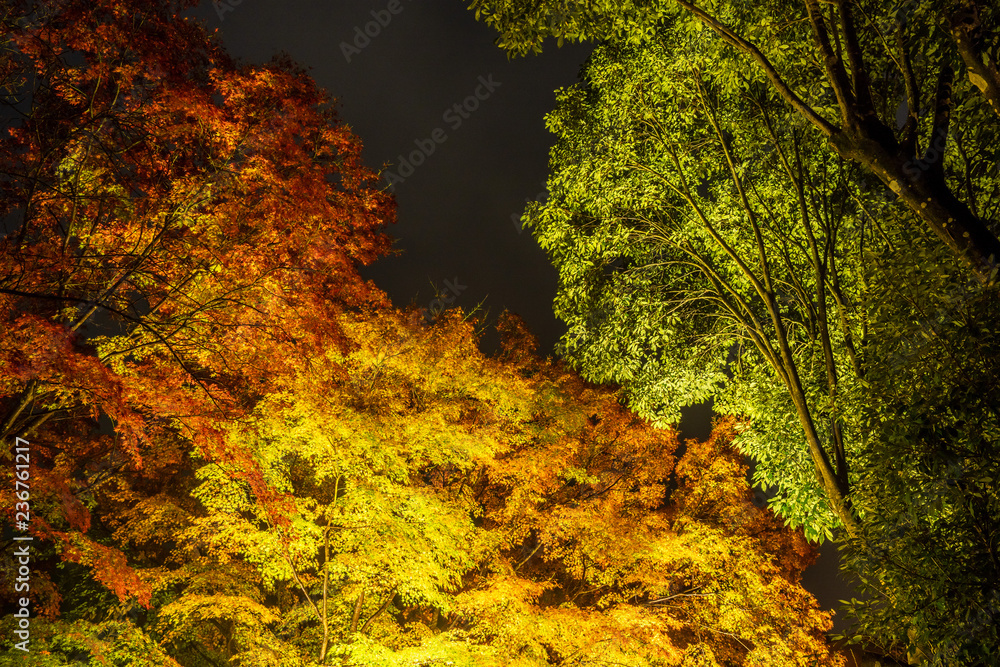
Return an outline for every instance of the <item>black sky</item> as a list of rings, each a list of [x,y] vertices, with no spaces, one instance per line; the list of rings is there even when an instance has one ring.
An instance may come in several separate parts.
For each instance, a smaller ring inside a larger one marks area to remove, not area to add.
[[[401,307],[412,303],[427,308],[438,289],[457,284],[459,293],[453,305],[468,311],[483,301],[492,321],[504,308],[519,314],[538,337],[543,353],[549,354],[565,328],[551,313],[557,274],[528,231],[522,232],[511,216],[519,217],[527,200],[544,196],[548,153],[554,137],[545,130],[544,117],[555,105],[555,89],[574,84],[592,45],[549,46],[542,55],[510,60],[494,43],[496,33],[478,21],[461,0],[350,0],[342,3],[313,0],[216,0],[204,3],[190,13],[219,34],[230,55],[258,64],[283,51],[309,70],[310,75],[337,100],[340,116],[363,141],[365,161],[370,168],[403,175],[401,157],[408,161],[413,150],[424,153],[423,163],[393,188],[398,204],[398,223],[389,229],[403,255],[381,259],[363,271]],[[819,563],[808,571],[804,583],[827,609],[847,593],[837,574],[835,546],[826,545]],[[704,438],[709,434],[709,410],[697,408],[685,411],[682,436]]]

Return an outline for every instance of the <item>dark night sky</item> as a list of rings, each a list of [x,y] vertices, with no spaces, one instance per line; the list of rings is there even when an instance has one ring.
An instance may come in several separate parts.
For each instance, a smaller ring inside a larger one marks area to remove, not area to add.
[[[522,233],[511,215],[519,217],[527,200],[543,196],[549,151],[553,138],[544,127],[544,115],[554,107],[554,90],[574,83],[591,45],[567,45],[557,50],[553,42],[542,55],[511,60],[494,44],[495,32],[477,21],[460,0],[351,0],[345,3],[316,0],[220,0],[204,3],[192,13],[211,30],[217,29],[229,53],[248,62],[262,62],[283,51],[308,69],[313,78],[337,100],[341,117],[363,141],[367,166],[399,173],[401,159],[438,138],[432,151],[404,182],[395,185],[399,222],[389,229],[403,255],[382,259],[364,271],[400,308],[412,302],[425,308],[446,279],[463,287],[453,305],[468,310],[485,300],[491,321],[505,308],[521,315],[540,340],[542,351],[549,354],[565,327],[551,314],[556,285],[555,271],[527,231]],[[819,563],[808,571],[804,583],[827,609],[848,596],[836,573],[836,547],[826,544]],[[688,437],[707,437],[708,409],[686,411],[682,434]],[[477,93],[483,98],[467,104],[476,110],[457,112],[452,108]],[[481,79],[495,83],[490,93]]]

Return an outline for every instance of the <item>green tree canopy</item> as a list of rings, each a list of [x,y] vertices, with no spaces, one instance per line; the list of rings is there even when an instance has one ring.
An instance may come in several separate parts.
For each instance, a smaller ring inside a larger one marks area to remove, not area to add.
[[[664,426],[679,419],[679,407],[715,397],[718,411],[750,417],[755,427],[742,438],[742,447],[758,461],[758,481],[778,487],[780,512],[815,538],[829,533],[838,520],[851,527],[856,519],[844,500],[851,490],[850,460],[861,445],[853,410],[845,409],[862,382],[864,261],[883,244],[871,217],[891,208],[876,197],[858,201],[864,182],[855,168],[827,155],[809,133],[785,125],[781,106],[761,86],[729,92],[704,73],[710,63],[685,49],[675,33],[664,33],[659,44],[599,47],[585,70],[585,84],[562,91],[547,124],[560,138],[553,150],[549,200],[532,206],[525,219],[561,274],[555,312],[569,324],[562,348],[592,380],[622,383],[632,409]]]
[[[993,200],[996,190],[997,115],[1000,111],[1000,78],[997,67],[998,13],[994,3],[913,1],[904,4],[776,0],[762,3],[732,3],[720,0],[698,4],[685,0],[617,3],[605,2],[526,2],[522,0],[473,0],[469,6],[500,33],[499,44],[513,54],[539,51],[545,37],[638,44],[659,39],[660,29],[678,29],[682,42],[711,59],[713,76],[733,84],[748,80],[766,84],[793,114],[791,121],[809,126],[835,153],[858,164],[878,179],[984,282],[995,281],[1000,252]],[[969,75],[956,80],[955,73],[964,69]]]

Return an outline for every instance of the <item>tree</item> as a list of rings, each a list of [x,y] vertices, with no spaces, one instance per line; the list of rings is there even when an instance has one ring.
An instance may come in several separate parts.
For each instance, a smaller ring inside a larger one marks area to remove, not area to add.
[[[491,360],[477,350],[475,328],[453,312],[431,327],[401,313],[380,310],[342,315],[341,325],[357,344],[346,353],[330,350],[283,392],[264,398],[251,421],[230,425],[229,437],[253,453],[270,487],[286,498],[279,516],[274,499],[260,496],[230,464],[197,459],[171,484],[139,501],[123,478],[104,485],[99,511],[141,576],[154,587],[151,609],[70,594],[72,617],[43,627],[51,655],[97,654],[114,641],[150,641],[180,665],[402,664],[451,661],[457,664],[579,664],[594,660],[651,664],[840,664],[823,637],[830,618],[796,582],[815,554],[800,532],[784,529],[769,511],[753,505],[743,460],[732,447],[732,424],[720,424],[709,443],[688,442],[682,452],[673,432],[652,428],[620,407],[614,390],[588,385],[560,365],[526,354],[532,343],[518,319],[502,320],[506,352]],[[331,392],[314,391],[331,367],[346,369]],[[105,614],[115,619],[117,635],[101,634]]]
[[[995,637],[985,629],[995,619],[995,565],[990,556],[998,509],[986,479],[995,480],[997,392],[983,384],[992,372],[982,361],[997,355],[993,331],[995,288],[966,282],[926,234],[915,232],[908,211],[891,206],[891,192],[850,164],[829,155],[819,138],[796,125],[765,85],[720,74],[713,53],[680,22],[665,20],[659,32],[637,44],[609,43],[595,50],[580,85],[562,92],[547,124],[560,137],[552,153],[548,201],[530,207],[524,218],[561,273],[555,312],[570,325],[562,347],[590,380],[622,382],[634,410],[664,426],[677,418],[677,407],[713,397],[718,411],[746,416],[752,425],[737,441],[758,462],[757,481],[779,487],[773,507],[794,524],[804,523],[809,537],[833,536],[838,522],[846,527],[847,560],[873,599],[854,605],[864,637],[910,648],[914,660],[969,665],[996,651]],[[935,508],[926,515],[914,510],[913,502]]]
[[[862,444],[850,403],[865,375],[862,367],[864,275],[852,263],[880,246],[870,217],[885,206],[853,200],[860,195],[850,166],[827,158],[803,131],[782,129],[780,108],[761,88],[727,93],[701,76],[708,63],[683,48],[675,33],[664,33],[660,43],[634,47],[609,45],[596,51],[585,73],[586,85],[563,91],[547,124],[560,138],[553,152],[549,199],[530,208],[526,219],[561,274],[555,312],[570,325],[561,347],[592,381],[622,383],[632,409],[663,427],[679,418],[679,407],[714,397],[720,412],[748,416],[754,428],[742,437],[740,446],[758,462],[758,481],[779,487],[775,506],[795,525],[804,524],[811,539],[830,537],[836,524],[856,534],[858,519],[850,508],[851,462]]]
[[[5,442],[16,435],[32,440],[34,533],[52,541],[64,559],[92,566],[97,578],[124,598],[135,594],[148,603],[150,590],[124,567],[122,553],[92,532],[86,499],[111,478],[128,475],[137,486],[148,485],[177,470],[193,449],[210,460],[241,461],[240,474],[264,490],[248,453],[226,445],[220,422],[239,418],[315,350],[344,343],[334,316],[340,310],[383,301],[384,296],[361,279],[356,266],[388,251],[389,240],[377,230],[392,220],[394,203],[360,161],[360,143],[337,118],[326,97],[300,69],[283,59],[261,67],[236,67],[201,28],[176,16],[189,3],[157,2],[3,3],[3,70],[7,130],[0,144],[5,235],[0,242],[0,370],[0,431]]]
[[[257,573],[246,577],[261,587],[255,599],[277,599],[275,628],[240,637],[227,650],[219,630],[188,614],[171,637],[205,637],[223,659],[246,659],[269,645],[323,662],[338,655],[349,664],[392,665],[437,659],[473,664],[546,664],[600,659],[642,664],[700,658],[707,664],[834,664],[822,634],[830,622],[796,581],[815,555],[799,534],[783,529],[770,513],[753,505],[743,462],[730,446],[731,428],[721,424],[710,443],[691,443],[679,463],[673,434],[653,429],[622,409],[612,391],[590,386],[553,364],[521,356],[520,363],[487,359],[476,349],[473,328],[453,317],[431,328],[409,322],[398,314],[374,313],[344,325],[360,344],[345,358],[329,359],[349,370],[339,392],[316,394],[306,375],[290,393],[265,400],[255,423],[232,434],[253,448],[270,483],[294,497],[285,528],[273,523],[249,486],[211,464],[200,469],[194,493],[206,511],[181,534],[220,562],[249,564]],[[159,612],[166,619],[210,598],[186,592]],[[249,601],[225,607],[234,618]],[[516,334],[517,321],[507,320],[504,329]]]
[[[843,560],[856,578],[864,601],[853,601],[858,633],[900,645],[911,645],[911,658],[930,664],[969,665],[988,664],[998,652],[999,577],[995,546],[1000,535],[1000,506],[996,483],[1000,468],[997,445],[1000,440],[1000,397],[995,386],[1000,347],[996,293],[984,292],[959,271],[943,269],[942,249],[926,236],[910,241],[907,254],[874,266],[878,282],[887,285],[887,294],[871,308],[870,396],[878,398],[859,407],[869,444],[858,464],[859,478],[852,497],[857,511],[865,516],[863,539],[845,545]]]
[[[542,455],[533,446],[515,454],[491,477],[513,491],[487,514],[506,535],[507,553],[480,589],[469,594],[465,620],[478,634],[499,635],[509,647],[551,663],[563,660],[600,660],[630,664],[676,664],[701,659],[706,664],[809,664],[814,660],[836,662],[822,646],[818,611],[793,583],[813,556],[800,535],[781,530],[771,514],[752,505],[741,457],[730,446],[732,431],[721,423],[708,443],[688,442],[685,454],[666,455],[662,436],[617,406],[610,395],[595,392],[586,412],[597,407],[593,399],[603,399],[580,433],[553,452]],[[592,390],[577,380],[566,387],[583,401]],[[554,460],[562,470],[557,476],[539,467],[539,460]],[[668,495],[664,495],[660,480],[666,474]],[[767,552],[778,556],[768,563]]]
[[[0,404],[3,434],[31,438],[33,532],[32,635],[40,664],[314,665],[331,663],[393,665],[434,662],[544,664],[614,657],[635,664],[837,664],[823,636],[830,619],[796,581],[813,554],[803,538],[754,505],[725,425],[709,445],[691,443],[681,459],[675,434],[654,429],[619,406],[616,390],[588,385],[559,364],[538,359],[522,322],[504,319],[505,352],[495,360],[480,353],[474,323],[453,312],[430,324],[391,309],[382,293],[358,276],[357,268],[390,248],[379,228],[392,219],[392,201],[360,161],[360,143],[339,121],[311,80],[285,59],[262,67],[238,67],[196,26],[176,17],[183,3],[70,0],[59,5],[3,4],[4,49],[0,72],[11,118],[0,152],[6,223],[0,247]],[[14,508],[11,483],[0,494]],[[12,617],[1,640],[10,649]]]
[[[705,43],[699,27],[709,28],[717,40],[706,45],[720,77],[734,82],[741,77],[765,81],[799,119],[823,137],[837,154],[858,164],[876,177],[984,282],[994,281],[1000,250],[992,209],[984,202],[995,193],[995,159],[998,81],[992,46],[996,39],[997,15],[994,5],[974,2],[939,3],[915,0],[897,10],[881,3],[776,2],[737,7],[721,1],[701,6],[692,2],[576,2],[526,3],[515,0],[472,0],[477,16],[500,31],[500,45],[514,54],[540,50],[545,36],[574,40],[615,38],[635,43],[654,37],[661,26],[679,26],[693,43]],[[961,62],[968,69],[968,80],[955,81],[955,70]],[[800,26],[807,24],[812,28],[808,37]]]

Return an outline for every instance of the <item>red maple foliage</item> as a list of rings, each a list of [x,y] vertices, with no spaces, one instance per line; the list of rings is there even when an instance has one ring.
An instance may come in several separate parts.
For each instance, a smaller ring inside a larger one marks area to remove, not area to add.
[[[3,2],[0,80],[9,115],[0,143],[0,211],[6,226],[0,245],[0,424],[5,442],[16,435],[32,440],[34,506],[52,509],[33,519],[32,531],[57,543],[64,559],[86,564],[119,595],[149,595],[124,566],[119,552],[86,536],[91,520],[79,498],[102,477],[124,471],[153,486],[192,450],[211,460],[240,461],[246,478],[263,494],[267,487],[244,452],[224,446],[218,419],[237,420],[321,348],[348,345],[335,315],[347,309],[386,303],[383,293],[361,278],[356,267],[390,251],[390,239],[379,230],[394,219],[394,202],[361,161],[361,143],[338,118],[327,95],[287,58],[262,66],[236,65],[200,26],[177,15],[194,2],[74,0],[58,3]],[[5,486],[4,507],[14,507]]]

